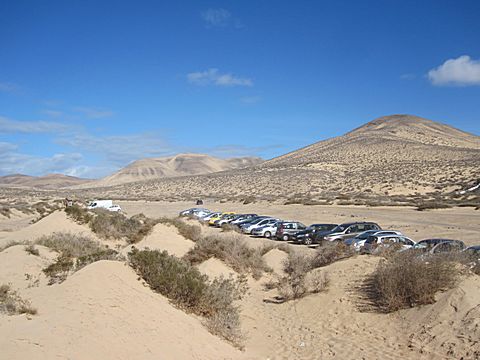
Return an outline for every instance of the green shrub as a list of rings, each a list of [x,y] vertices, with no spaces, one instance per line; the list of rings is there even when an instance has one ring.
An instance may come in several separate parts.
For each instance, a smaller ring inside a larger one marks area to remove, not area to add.
[[[240,328],[239,312],[238,307],[234,305],[234,301],[239,300],[246,292],[245,279],[221,278],[209,282],[208,277],[200,272],[186,261],[170,255],[165,251],[139,250],[134,248],[129,254],[130,264],[149,285],[151,289],[167,297],[172,303],[188,312],[192,312],[206,318],[206,326],[211,332],[224,338],[238,346],[242,338]]]

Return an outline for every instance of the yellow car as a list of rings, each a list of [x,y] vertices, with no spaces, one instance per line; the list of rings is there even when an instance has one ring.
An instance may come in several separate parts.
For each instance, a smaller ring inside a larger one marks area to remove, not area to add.
[[[232,212],[225,212],[221,214],[220,215],[211,217],[209,221],[209,225],[213,226],[215,225],[215,221],[222,219],[226,216],[233,214],[235,214]]]

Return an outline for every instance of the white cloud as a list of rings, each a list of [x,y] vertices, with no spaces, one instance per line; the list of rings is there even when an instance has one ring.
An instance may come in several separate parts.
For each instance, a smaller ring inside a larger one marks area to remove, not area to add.
[[[444,85],[463,86],[480,85],[480,60],[474,60],[467,56],[466,54],[455,59],[450,59],[446,61],[441,65],[436,68],[429,71],[428,76],[433,85]]]
[[[211,68],[207,70],[200,72],[194,72],[187,74],[187,79],[190,83],[198,85],[213,85],[226,87],[241,86],[253,86],[253,82],[251,79],[238,77],[228,73],[223,74],[219,72],[219,70],[215,68]]]
[[[228,10],[220,8],[216,9],[211,8],[202,12],[201,15],[202,18],[208,27],[222,27],[226,26],[229,22],[231,18],[231,14]]]
[[[0,92],[11,93],[16,93],[20,91],[20,87],[17,85],[13,83],[5,82],[0,82]]]
[[[244,104],[253,104],[257,103],[261,101],[261,97],[259,96],[248,96],[240,98],[240,102],[242,102]]]
[[[87,118],[94,119],[105,118],[110,117],[114,115],[114,112],[110,110],[87,107],[74,107],[73,111],[84,114]]]
[[[56,122],[38,121],[19,121],[0,116],[0,133],[53,133],[62,132],[68,130],[70,127],[64,124]]]

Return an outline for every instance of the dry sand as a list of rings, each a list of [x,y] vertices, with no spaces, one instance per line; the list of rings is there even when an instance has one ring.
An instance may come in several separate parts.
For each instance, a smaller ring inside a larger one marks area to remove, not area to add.
[[[331,283],[327,291],[296,301],[279,304],[264,302],[276,295],[276,290],[265,290],[264,284],[282,273],[281,265],[286,256],[285,252],[274,248],[263,256],[274,272],[256,280],[249,278],[249,292],[240,304],[242,328],[246,335],[244,353],[224,341],[210,334],[197,318],[174,308],[164,297],[151,291],[124,262],[103,261],[91,264],[69,277],[61,284],[49,286],[41,270],[54,261],[57,254],[39,245],[40,256],[29,255],[21,244],[0,252],[0,284],[7,283],[38,310],[38,315],[0,315],[0,359],[234,359],[451,359],[473,359],[480,354],[480,276],[464,278],[457,288],[438,295],[436,304],[401,311],[390,315],[368,311],[356,288],[366,276],[374,270],[380,258],[372,256],[357,256],[320,269],[328,273]],[[206,204],[208,208],[263,213],[301,220],[306,223],[369,219],[379,222],[382,226],[396,228],[415,238],[446,235],[477,243],[480,231],[477,212],[470,209],[451,209],[421,213],[409,208],[380,208],[301,206],[278,206],[266,204]],[[1,234],[0,240],[30,240],[59,230],[89,234],[90,229],[69,220],[62,212],[56,212],[37,223],[16,231]],[[165,250],[178,256],[182,255],[194,244],[179,235],[173,227],[160,224],[137,246]],[[179,210],[192,206],[185,203],[165,203],[123,202],[122,206],[131,215],[142,212],[149,216],[174,216]],[[210,278],[235,272],[218,259],[212,258],[199,265],[199,270]],[[273,241],[244,237],[254,247]],[[304,246],[291,246],[293,250],[312,251]],[[204,228],[204,232],[219,232],[219,229]]]

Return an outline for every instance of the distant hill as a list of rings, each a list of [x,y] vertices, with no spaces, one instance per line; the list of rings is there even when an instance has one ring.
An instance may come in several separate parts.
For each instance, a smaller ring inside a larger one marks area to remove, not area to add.
[[[139,181],[192,175],[207,174],[257,165],[264,160],[254,157],[247,157],[223,159],[203,154],[191,154],[179,154],[171,157],[149,158],[137,160],[113,174],[102,179],[96,182],[95,185],[100,186],[109,186]]]
[[[60,189],[72,186],[76,186],[89,183],[93,180],[79,178],[60,174],[50,174],[38,177],[19,174],[0,176],[0,187],[32,188],[41,189],[47,189],[51,190]]]
[[[401,196],[429,198],[475,185],[480,177],[480,137],[440,123],[412,115],[394,115],[378,118],[341,136],[325,140],[245,169],[237,169],[209,174],[150,180],[127,187],[112,187],[108,193],[126,196],[159,196],[166,198],[179,199],[211,195],[220,198],[241,198],[249,196],[271,200],[288,198],[291,202],[328,199],[345,199],[349,201],[363,197],[387,197],[391,201]]]

